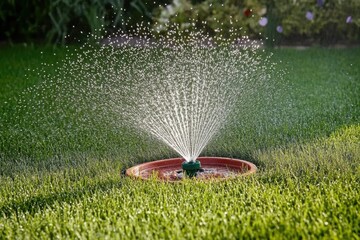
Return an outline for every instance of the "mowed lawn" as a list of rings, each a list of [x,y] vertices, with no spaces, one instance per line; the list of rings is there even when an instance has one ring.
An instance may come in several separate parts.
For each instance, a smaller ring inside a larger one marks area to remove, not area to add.
[[[282,87],[269,102],[252,105],[236,117],[237,121],[223,131],[211,142],[202,155],[234,157],[254,162],[260,168],[255,175],[219,182],[206,182],[187,180],[179,184],[161,183],[155,180],[141,181],[130,179],[124,176],[124,169],[136,163],[158,159],[178,156],[174,152],[160,143],[122,125],[117,128],[93,114],[80,113],[66,104],[57,107],[52,97],[57,85],[49,81],[68,54],[76,52],[78,47],[58,48],[35,46],[0,46],[0,239],[34,239],[38,238],[85,239],[244,239],[252,238],[273,239],[360,239],[360,48],[338,49],[325,48],[295,49],[274,49],[272,61],[278,62],[272,78]]]

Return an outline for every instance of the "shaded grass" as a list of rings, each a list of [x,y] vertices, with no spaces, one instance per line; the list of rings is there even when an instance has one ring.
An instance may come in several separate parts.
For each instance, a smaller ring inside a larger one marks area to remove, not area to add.
[[[120,171],[133,163],[165,157],[176,156],[169,149],[127,129],[114,129],[105,123],[93,124],[90,130],[86,124],[67,130],[62,130],[59,118],[39,126],[36,118],[47,112],[46,108],[27,113],[15,107],[20,99],[31,101],[33,91],[18,98],[21,91],[42,81],[41,77],[27,73],[24,69],[35,68],[43,61],[55,63],[64,56],[64,49],[52,49],[15,47],[1,50],[0,61],[0,83],[8,87],[0,89],[1,114],[0,127],[0,238],[132,238],[147,239],[151,238],[192,239],[256,238],[291,239],[295,238],[318,239],[360,239],[360,196],[359,192],[360,172],[360,140],[359,109],[360,69],[353,67],[360,64],[360,49],[311,49],[304,51],[282,49],[274,51],[274,60],[280,60],[284,63],[278,68],[286,68],[288,73],[283,77],[292,85],[278,98],[283,98],[275,108],[261,112],[253,111],[223,132],[206,150],[204,154],[239,157],[255,161],[259,167],[259,173],[251,177],[222,182],[205,182],[190,181],[180,184],[169,184],[152,181],[143,182],[125,178]],[[48,54],[41,57],[40,51],[57,52],[56,56]],[[24,80],[25,73],[30,76]]]

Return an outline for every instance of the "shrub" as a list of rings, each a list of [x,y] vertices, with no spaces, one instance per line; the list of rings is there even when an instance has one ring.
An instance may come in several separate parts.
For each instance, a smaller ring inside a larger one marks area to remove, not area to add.
[[[75,35],[82,30],[98,36],[104,34],[99,29],[110,31],[115,27],[124,29],[128,26],[134,26],[140,21],[148,21],[153,20],[153,27],[160,33],[174,28],[174,22],[180,26],[178,30],[186,32],[201,30],[213,36],[221,35],[231,38],[247,35],[251,38],[259,38],[268,39],[267,43],[285,43],[295,41],[327,44],[341,41],[354,42],[360,39],[360,0],[233,0],[172,0],[171,4],[157,8],[157,4],[164,4],[171,0],[161,0],[156,3],[152,1],[132,0],[32,0],[25,1],[19,0],[1,0],[0,5],[0,40],[14,40],[27,41],[46,38],[50,42],[65,42],[65,35]],[[124,19],[129,25],[123,25]]]
[[[129,22],[130,25],[143,20],[145,18],[151,19],[151,14],[154,4],[145,4],[140,0],[131,0],[127,1],[123,0],[30,0],[26,1],[20,0],[2,0],[0,3],[0,40],[29,41],[35,39],[43,39],[45,35],[48,42],[65,42],[65,36],[69,34],[74,35],[81,31],[91,32],[94,35],[101,35],[105,30],[109,31],[113,28],[127,28],[123,23],[124,21]]]
[[[0,40],[7,40],[23,38],[23,40],[27,41],[31,39],[38,38],[45,32],[48,30],[48,26],[44,20],[47,19],[48,10],[50,1],[44,1],[30,0],[26,1],[6,0],[2,0],[0,3]]]
[[[124,2],[121,0],[92,0],[88,1],[78,0],[58,0],[56,1],[51,1],[49,7],[49,15],[51,22],[51,26],[52,26],[48,32],[47,38],[50,40],[54,40],[57,42],[64,42],[66,37],[71,31],[72,25],[75,28],[85,28],[86,30],[94,35],[100,35],[103,28],[110,25],[119,26],[121,25],[122,15],[122,11],[114,11],[114,9],[122,9]],[[115,16],[112,23],[105,17],[108,17],[109,13]]]
[[[343,40],[353,41],[360,38],[360,11],[360,1],[356,0],[350,0],[346,1],[342,0],[332,1],[320,0],[316,1],[312,0],[296,1],[282,0],[273,1],[271,8],[273,8],[276,16],[279,16],[279,23],[283,28],[283,33],[284,37],[289,39],[302,38],[319,41],[324,44],[332,43]],[[305,17],[307,13],[314,18],[313,19]]]
[[[261,5],[256,2],[250,1],[228,0],[224,1],[224,3],[214,0],[207,0],[197,4],[193,4],[188,0],[174,0],[173,2],[165,7],[160,7],[155,14],[154,29],[160,33],[174,28],[174,24],[178,26],[180,31],[188,32],[187,31],[199,30],[214,36],[221,35],[225,37],[231,37],[248,35],[252,37],[258,37],[259,29],[255,15],[257,14],[261,15],[261,12],[264,11]],[[248,9],[250,13],[245,13]]]
[[[360,39],[360,1],[356,0],[350,0],[346,1],[342,0],[333,1],[327,0],[261,0],[226,0],[222,3],[214,0],[206,0],[194,3],[189,0],[174,0],[171,4],[165,7],[160,7],[155,15],[154,29],[160,33],[171,29],[174,23],[179,25],[182,31],[191,31],[195,29],[202,29],[207,33],[214,35],[221,34],[225,36],[230,35],[233,37],[246,35],[252,38],[257,38],[262,37],[270,43],[283,40],[284,41],[295,40],[317,42],[324,44],[334,43],[338,41],[345,41],[350,42]]]

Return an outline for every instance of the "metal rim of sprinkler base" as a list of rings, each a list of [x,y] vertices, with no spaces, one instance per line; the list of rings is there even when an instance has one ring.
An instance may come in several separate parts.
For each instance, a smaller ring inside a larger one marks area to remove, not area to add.
[[[155,178],[161,181],[177,182],[185,178],[191,178],[205,180],[210,180],[214,179],[219,180],[223,180],[231,178],[253,174],[257,171],[257,167],[252,163],[244,160],[220,157],[200,157],[195,161],[187,162],[182,158],[176,158],[166,159],[143,163],[132,167],[126,170],[126,175],[133,178],[146,180]]]

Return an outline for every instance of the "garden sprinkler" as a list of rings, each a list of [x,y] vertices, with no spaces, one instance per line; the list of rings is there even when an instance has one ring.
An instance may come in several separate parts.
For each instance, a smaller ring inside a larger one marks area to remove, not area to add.
[[[182,163],[182,167],[184,174],[188,177],[193,178],[191,177],[196,177],[197,173],[201,168],[201,164],[199,160],[191,160],[189,161],[185,161]]]

